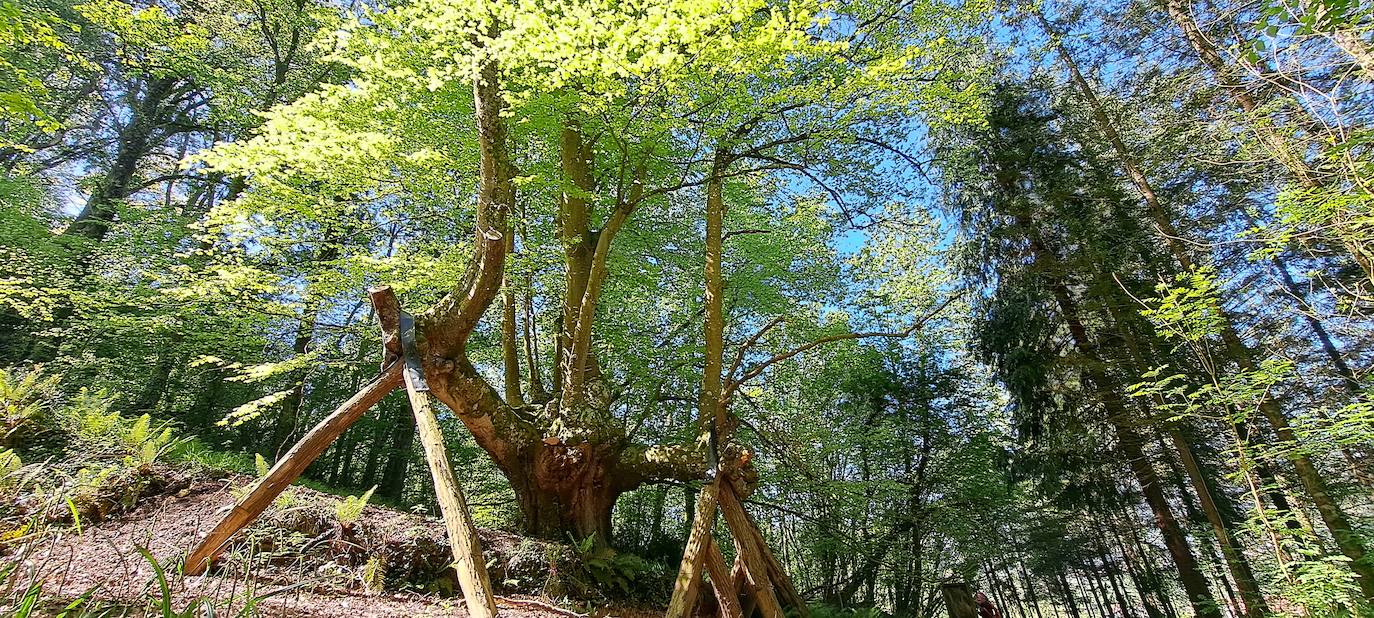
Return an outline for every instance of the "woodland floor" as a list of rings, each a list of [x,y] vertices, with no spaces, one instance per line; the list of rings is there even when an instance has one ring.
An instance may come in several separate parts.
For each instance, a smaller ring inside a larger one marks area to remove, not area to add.
[[[217,605],[216,615],[238,615],[248,598],[274,592],[278,593],[257,603],[255,615],[293,617],[467,616],[461,596],[447,596],[448,587],[438,590],[364,592],[358,575],[366,557],[353,555],[354,566],[331,538],[339,533],[329,529],[321,512],[331,508],[338,497],[297,486],[292,504],[256,528],[276,528],[286,520],[312,534],[311,526],[326,528],[308,538],[299,534],[289,537],[258,534],[257,544],[239,543],[222,566],[202,577],[169,576],[173,611],[182,611],[196,600],[212,599]],[[153,567],[138,552],[144,546],[163,564],[175,563],[234,500],[229,488],[247,485],[249,477],[231,476],[224,478],[191,480],[173,493],[143,498],[133,509],[98,523],[50,537],[24,555],[3,558],[22,561],[20,588],[41,580],[45,597],[65,601],[93,590],[93,599],[108,607],[129,607],[125,615],[161,614],[162,599]],[[392,552],[389,561],[414,560],[417,551],[439,560],[448,551],[443,525],[437,519],[369,505],[356,527],[367,538],[353,545]],[[530,540],[508,533],[483,529],[479,532],[490,561],[496,556],[492,579],[510,589],[514,570],[525,572],[558,571],[557,563],[518,566],[510,556],[529,552]],[[507,593],[496,600],[502,616],[515,618],[588,615],[556,606],[548,595]],[[613,607],[594,611],[589,615],[637,618],[662,615],[661,610]]]

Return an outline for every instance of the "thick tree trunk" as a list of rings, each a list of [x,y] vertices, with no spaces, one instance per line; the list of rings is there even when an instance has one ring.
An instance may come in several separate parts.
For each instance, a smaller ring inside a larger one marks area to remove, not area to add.
[[[623,427],[601,402],[578,400],[574,411],[552,401],[541,415],[509,405],[467,358],[465,343],[500,291],[512,232],[510,218],[515,203],[514,168],[509,154],[498,70],[493,59],[484,59],[473,87],[480,162],[473,253],[461,282],[428,311],[416,317],[419,354],[430,393],[449,408],[508,479],[519,501],[523,527],[532,534],[560,541],[592,537],[599,548],[610,543],[610,512],[618,495],[649,481],[661,479],[695,480],[705,475],[703,456],[691,447],[647,447],[630,443]],[[589,152],[574,127],[564,132],[564,166],[579,191],[569,191],[560,202],[559,225],[565,242],[568,290],[558,348],[558,378],[565,401],[574,379],[583,385],[598,374],[588,343],[595,299],[596,264],[604,264],[610,237],[629,211],[618,208],[596,236],[595,255],[590,253],[585,190],[590,188]]]
[[[601,548],[607,547],[611,538],[611,516],[613,507],[621,492],[613,476],[618,454],[606,448],[597,448],[585,443],[577,446],[547,445],[540,443],[514,474],[508,474],[517,498],[525,531],[543,538],[579,542],[592,538],[594,547]]]

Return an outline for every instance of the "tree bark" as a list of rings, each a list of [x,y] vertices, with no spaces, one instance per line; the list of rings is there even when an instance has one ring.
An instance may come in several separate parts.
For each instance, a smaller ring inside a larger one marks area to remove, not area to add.
[[[169,76],[151,78],[130,94],[138,98],[132,106],[129,124],[119,134],[113,164],[92,192],[82,210],[63,234],[80,237],[98,243],[104,239],[116,217],[118,202],[128,197],[133,191],[133,182],[141,163],[158,141],[157,128],[166,121],[164,105],[177,87],[177,78]],[[88,257],[81,260],[82,268],[88,263]]]
[[[1058,41],[1058,34],[1038,11],[1036,17],[1056,41],[1059,54],[1069,68],[1074,81],[1087,101],[1100,128],[1117,154],[1132,181],[1142,193],[1159,232],[1175,258],[1186,273],[1195,269],[1188,250],[1174,226],[1167,211],[1159,201],[1149,181],[1135,163],[1128,149],[1103,110],[1092,89],[1065,48]],[[1296,469],[1299,477],[1343,554],[1350,558],[1352,570],[1358,575],[1362,591],[1367,598],[1374,598],[1374,568],[1365,563],[1366,548],[1354,531],[1345,513],[1331,495],[1325,479],[1306,455],[1294,453],[1289,456]],[[1181,0],[1166,0],[1167,10],[1185,31],[1185,36],[1221,79],[1225,80],[1226,66],[1193,23]],[[1229,315],[1223,311],[1222,338],[1229,355],[1242,371],[1255,371],[1254,352],[1240,338]],[[1300,443],[1276,401],[1267,398],[1260,403],[1260,410],[1282,442],[1295,446]],[[1248,112],[1257,107],[1241,87],[1227,87]],[[1370,279],[1374,281],[1374,271],[1367,260],[1360,262]],[[1306,165],[1297,160],[1298,169],[1307,170]],[[1282,141],[1276,136],[1270,136],[1271,140]],[[1286,146],[1279,144],[1280,148],[1287,152]],[[1310,175],[1299,175],[1310,180]]]
[[[728,156],[723,152],[718,150],[714,157],[706,188],[706,214],[704,312],[704,338],[705,344],[703,378],[698,405],[700,423],[714,423],[716,432],[728,433],[726,414],[721,399],[722,394],[724,335],[723,284],[721,267],[723,236],[723,221],[725,210],[723,199],[722,175],[728,164]],[[722,440],[727,436],[721,435],[716,438]]]
[[[1155,517],[1156,523],[1179,572],[1180,579],[1198,616],[1220,618],[1220,613],[1190,546],[1170,507],[1155,469],[1143,450],[1144,439],[1137,431],[1118,390],[1105,373],[1102,362],[1080,318],[1076,303],[1062,280],[1050,279],[1047,283],[1055,298],[1075,349],[1085,360],[1083,371],[1086,385],[1095,393],[1106,410],[1107,420],[1116,434],[1118,446]],[[1018,224],[1027,235],[1035,261],[1048,267],[1050,272],[1061,272],[1057,267],[1059,258],[1049,250],[1025,214],[1016,214]]]

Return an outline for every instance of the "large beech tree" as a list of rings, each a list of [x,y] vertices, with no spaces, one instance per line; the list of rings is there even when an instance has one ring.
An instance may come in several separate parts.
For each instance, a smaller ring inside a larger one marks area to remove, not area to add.
[[[761,378],[799,342],[799,329],[776,329],[784,313],[815,301],[794,274],[833,258],[824,247],[827,225],[795,224],[837,216],[860,222],[886,200],[900,198],[918,122],[965,122],[977,117],[978,75],[948,69],[962,31],[976,13],[947,6],[857,5],[798,2],[555,3],[547,6],[427,1],[379,11],[341,31],[336,59],[355,72],[348,86],[329,86],[270,112],[260,135],[198,156],[216,172],[248,178],[245,194],[210,213],[224,254],[199,289],[234,281],[286,281],[266,268],[272,250],[335,243],[340,261],[367,259],[377,241],[364,228],[388,229],[400,248],[386,266],[363,276],[395,285],[416,312],[426,376],[437,397],[454,412],[511,483],[527,531],[550,537],[609,540],[612,508],[620,495],[649,481],[702,479],[708,467],[703,424],[689,413],[664,419],[624,413],[630,405],[686,400],[663,389],[695,387],[683,381],[647,385],[624,367],[604,367],[607,290],[621,277],[676,259],[681,270],[700,272],[700,222],[707,211],[707,309],[706,383],[697,403],[702,416],[726,403],[742,383]],[[664,328],[656,338],[679,358],[668,367],[678,374],[695,372],[701,288],[662,291],[668,308],[637,328]],[[503,308],[491,335],[501,341],[499,357],[488,363],[470,356],[468,344],[499,297]],[[643,443],[626,424],[631,415],[665,429],[666,442]],[[342,243],[325,237],[346,220],[369,222]],[[450,239],[415,224],[439,216],[454,221]],[[733,247],[749,251],[748,236],[762,237],[729,273],[720,271]],[[616,249],[627,233],[634,237],[636,256],[619,256]]]

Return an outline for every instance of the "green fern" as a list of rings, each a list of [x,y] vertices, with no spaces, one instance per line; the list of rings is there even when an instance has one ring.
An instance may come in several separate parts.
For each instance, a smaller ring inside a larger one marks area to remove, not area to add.
[[[12,449],[0,449],[0,484],[5,483],[7,478],[24,466],[21,459]]]
[[[52,391],[58,380],[57,376],[44,377],[39,369],[23,372],[0,369],[0,416],[2,437],[4,444],[9,444],[29,427],[41,421],[42,416],[50,404]]]
[[[135,420],[133,424],[126,433],[124,437],[127,445],[132,449],[140,449],[147,441],[150,430],[151,419],[149,414],[143,414]]]
[[[379,556],[370,556],[364,566],[361,573],[361,581],[364,591],[370,594],[375,594],[379,593],[384,589],[385,579],[385,563]]]
[[[375,485],[359,497],[352,496],[348,496],[336,503],[335,507],[336,513],[336,517],[339,523],[345,526],[351,526],[360,519],[364,509],[377,487]]]

